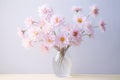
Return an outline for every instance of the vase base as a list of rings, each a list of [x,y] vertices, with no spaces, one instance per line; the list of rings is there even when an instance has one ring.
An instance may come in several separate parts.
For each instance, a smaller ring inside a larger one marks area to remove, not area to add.
[[[59,75],[55,74],[56,76],[62,78],[67,77],[71,77],[71,75],[64,75],[60,74],[62,75],[58,74]]]

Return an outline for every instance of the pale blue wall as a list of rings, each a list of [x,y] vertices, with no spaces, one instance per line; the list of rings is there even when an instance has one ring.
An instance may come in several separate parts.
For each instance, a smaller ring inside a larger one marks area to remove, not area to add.
[[[60,13],[66,15],[68,19],[72,19],[69,17],[72,16],[72,13],[69,13],[72,5],[79,5],[84,8],[85,8],[85,13],[89,11],[88,10],[89,6],[96,3],[100,8],[101,9],[100,11],[101,13],[97,20],[101,17],[106,21],[107,25],[107,31],[104,33],[102,33],[98,30],[96,30],[96,35],[94,39],[93,40],[85,39],[83,43],[78,47],[73,47],[70,49],[70,53],[72,58],[73,64],[72,73],[105,73],[114,74],[119,73],[120,75],[120,8],[120,0],[0,0],[0,73],[53,73],[51,64],[53,55],[56,53],[52,52],[48,54],[43,54],[45,53],[40,52],[38,48],[29,49],[29,50],[24,49],[21,45],[21,41],[17,34],[17,27],[23,26],[23,22],[26,17],[29,16],[33,15],[35,18],[37,14],[37,8],[44,3],[47,3],[54,7],[57,13]]]

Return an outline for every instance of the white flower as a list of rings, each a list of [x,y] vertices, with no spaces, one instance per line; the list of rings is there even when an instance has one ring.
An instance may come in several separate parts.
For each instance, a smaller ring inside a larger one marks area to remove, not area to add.
[[[51,24],[55,26],[57,26],[64,25],[64,21],[65,23],[64,18],[65,17],[58,15],[53,15],[51,19]]]
[[[39,41],[37,40],[41,39],[41,34],[40,29],[36,27],[37,28],[30,27],[32,28],[29,28],[27,32],[28,38],[29,38],[34,41]]]
[[[32,40],[28,39],[27,40],[26,38],[22,40],[23,44],[24,47],[27,48],[33,47],[33,43]]]
[[[26,18],[25,23],[25,25],[29,26],[28,27],[33,25],[35,21],[30,17],[28,18]]]
[[[41,51],[45,53],[48,53],[50,49],[50,47],[44,44],[41,44],[40,47]]]
[[[24,37],[25,39],[25,30],[21,29],[22,28],[17,28],[17,30],[19,37],[23,39]]]
[[[79,26],[80,25],[85,21],[85,17],[84,17],[80,15],[74,15],[73,19],[75,23],[76,22]]]
[[[55,45],[60,47],[61,48],[65,47],[70,44],[69,43],[68,35],[64,33],[60,33],[62,34],[58,34],[56,37],[56,40]]]
[[[46,4],[44,5],[40,7],[39,6],[38,13],[39,11],[39,16],[42,17],[49,19],[50,19],[53,14],[53,9],[51,8]]]

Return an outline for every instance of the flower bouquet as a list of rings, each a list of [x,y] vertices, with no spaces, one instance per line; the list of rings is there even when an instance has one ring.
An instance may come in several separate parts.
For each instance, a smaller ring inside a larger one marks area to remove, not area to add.
[[[72,20],[69,24],[69,21],[68,23],[64,16],[55,14],[55,13],[52,8],[47,5],[40,6],[38,10],[39,18],[38,20],[35,20],[31,17],[30,17],[25,20],[25,26],[27,27],[22,28],[18,28],[18,34],[21,38],[23,43],[23,46],[27,48],[32,47],[37,44],[40,48],[42,51],[47,52],[52,48],[56,49],[58,51],[57,55],[53,58],[53,67],[54,71],[57,76],[69,76],[70,74],[71,68],[71,64],[70,57],[69,57],[67,52],[68,52],[69,47],[74,46],[79,46],[83,40],[83,37],[88,36],[89,38],[93,38],[94,36],[94,31],[96,27],[100,28],[104,33],[105,29],[105,22],[102,20],[101,19],[97,25],[98,26],[93,26],[91,21],[89,17],[94,18],[99,14],[99,9],[95,5],[90,8],[90,12],[86,15],[83,15],[82,13],[83,9],[81,7],[77,6],[72,7],[71,11],[73,11],[73,17],[70,19]]]

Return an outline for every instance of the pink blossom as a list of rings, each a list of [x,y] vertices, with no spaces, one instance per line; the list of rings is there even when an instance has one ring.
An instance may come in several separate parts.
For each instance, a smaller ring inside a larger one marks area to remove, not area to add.
[[[28,33],[29,31],[29,35],[33,36],[37,36],[39,32],[39,29],[35,28],[30,28],[32,29],[29,29]]]
[[[69,33],[71,33],[69,32],[73,29],[73,25],[70,25],[68,24],[64,26],[64,30]]]
[[[61,47],[59,48],[65,47],[70,44],[69,43],[68,35],[64,33],[62,33],[56,36],[56,40],[55,45]]]
[[[22,42],[23,42],[23,46],[26,48],[34,47],[33,46],[32,40],[28,39],[23,39]]]
[[[24,37],[25,39],[25,34],[24,36],[25,30],[21,29],[22,28],[17,28],[17,30],[19,37],[23,39]]]
[[[80,15],[75,15],[73,18],[74,21],[79,25],[81,25],[84,21],[85,19],[86,18]]]
[[[72,10],[76,12],[82,11],[82,8],[78,6],[74,6],[73,5]]]
[[[39,22],[39,26],[42,27],[46,25],[47,21],[43,18],[41,18]]]
[[[91,8],[91,15],[95,17],[99,14],[99,10],[97,6],[93,5]]]
[[[39,26],[42,33],[45,34],[49,33],[52,29],[53,28],[52,24],[51,24],[46,20],[42,18],[39,22]]]
[[[64,24],[64,17],[63,17],[59,15],[53,15],[51,19],[51,24],[55,26],[59,26]]]
[[[30,17],[28,18],[26,18],[25,23],[27,26],[31,26],[36,22]]]
[[[45,38],[43,39],[45,44],[51,47],[53,47],[55,43],[55,36],[52,34],[47,34],[43,37]]]
[[[41,35],[40,28],[39,27],[35,27],[35,28],[32,27],[28,29],[27,34],[30,39],[34,41],[35,41],[39,40]]]
[[[79,45],[81,43],[82,39],[81,30],[80,29],[75,27],[75,28],[72,29],[70,33],[71,37],[70,39],[71,45]]]
[[[92,24],[90,22],[86,22],[85,25],[85,30],[89,35],[90,37],[94,37],[94,32]]]
[[[45,53],[48,53],[49,51],[49,47],[47,45],[41,44],[40,47],[41,51]]]
[[[64,16],[58,15],[54,15],[53,13],[53,9],[48,6],[49,5],[44,5],[38,8],[40,9],[38,10],[39,14],[40,17],[38,21],[35,21],[30,17],[25,20],[25,25],[29,27],[25,28],[22,28],[24,29],[18,28],[18,35],[22,38],[23,46],[26,48],[33,47],[34,42],[39,44],[42,51],[46,53],[50,50],[50,48],[54,47],[55,48],[59,51],[63,49],[73,45],[77,46],[81,44],[82,40],[84,35],[88,35],[90,37],[94,37],[94,30],[92,25],[88,20],[89,17],[91,13],[91,15],[95,17],[96,16],[99,14],[99,8],[98,10],[97,6],[93,6],[92,5],[90,14],[88,14],[88,16],[84,16],[79,13],[82,11],[82,8],[78,6],[75,6],[71,9],[75,12],[76,12],[73,17],[73,19],[75,23],[69,22],[71,23],[66,23],[65,18]],[[106,30],[105,25],[105,23],[102,19],[99,23],[99,28],[104,32]]]
[[[50,32],[53,28],[53,27],[50,23],[46,23],[42,28],[42,33],[46,34]]]
[[[40,46],[41,50],[46,53],[49,52],[49,49],[54,46],[55,40],[55,36],[54,35],[50,33],[51,34],[46,34],[43,36],[42,43]]]
[[[105,33],[106,28],[105,27],[105,22],[102,20],[101,19],[99,23],[99,27],[103,33],[104,31]]]
[[[49,6],[45,4],[46,5],[44,5],[40,7],[39,6],[38,13],[39,11],[39,16],[42,17],[49,19],[50,19],[53,14],[53,9],[49,7]]]

